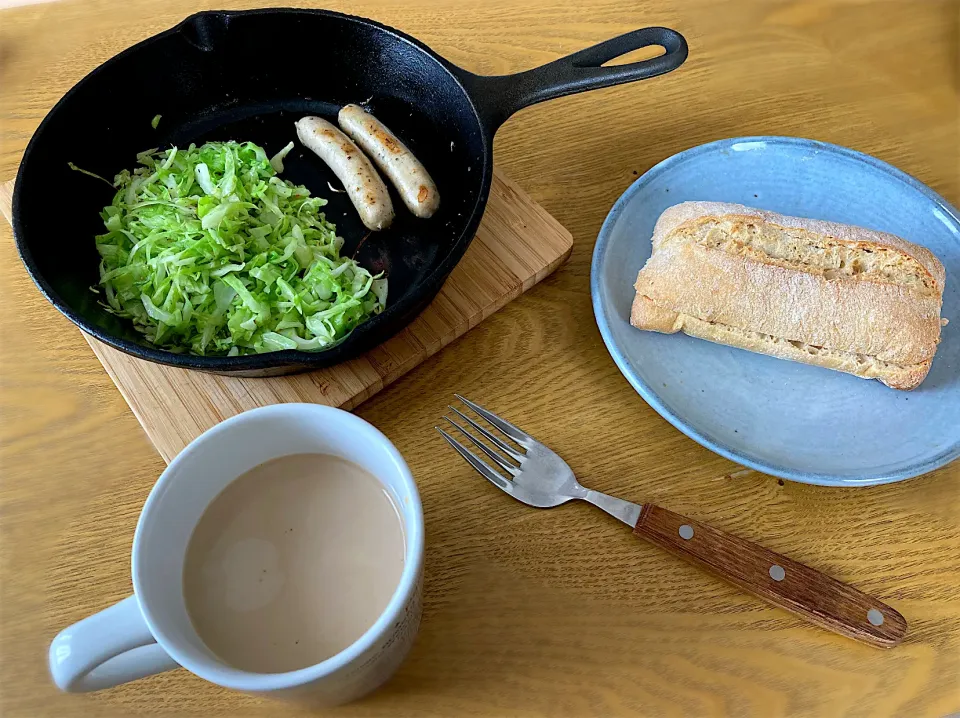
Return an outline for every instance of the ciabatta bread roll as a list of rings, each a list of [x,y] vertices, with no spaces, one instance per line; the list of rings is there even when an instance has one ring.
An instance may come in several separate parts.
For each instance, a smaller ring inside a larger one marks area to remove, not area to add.
[[[740,205],[711,202],[686,202],[665,210],[654,229],[652,255],[637,277],[631,323],[638,328],[668,333],[682,331],[693,336],[783,358],[821,366],[880,381],[895,389],[914,389],[927,375],[940,337],[940,313],[945,275],[942,264],[926,249],[892,235],[843,224],[785,216]]]

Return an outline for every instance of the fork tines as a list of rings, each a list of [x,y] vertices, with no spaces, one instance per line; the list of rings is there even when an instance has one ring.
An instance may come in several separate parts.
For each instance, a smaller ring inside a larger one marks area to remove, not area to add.
[[[453,405],[448,407],[475,432],[469,431],[465,426],[449,416],[444,417],[457,431],[494,463],[497,467],[511,476],[517,476],[525,457],[525,451],[534,440],[528,435],[495,414],[459,395],[455,395],[461,402],[489,424],[496,431],[505,438],[502,438]],[[435,427],[452,447],[483,476],[503,490],[512,493],[512,483],[480,456],[440,427]],[[475,436],[474,432],[484,439],[486,443]]]

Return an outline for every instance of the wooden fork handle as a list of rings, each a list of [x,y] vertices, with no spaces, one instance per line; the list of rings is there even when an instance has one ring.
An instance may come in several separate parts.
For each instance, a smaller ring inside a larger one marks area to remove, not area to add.
[[[888,648],[896,645],[902,640],[907,628],[906,620],[897,611],[876,599],[804,565],[749,542],[654,505],[644,504],[633,533],[686,560],[708,570],[722,578],[772,604],[792,612],[823,628],[878,647]]]

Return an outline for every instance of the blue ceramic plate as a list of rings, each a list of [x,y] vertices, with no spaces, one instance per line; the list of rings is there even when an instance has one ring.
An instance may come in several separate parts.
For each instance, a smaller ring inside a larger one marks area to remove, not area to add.
[[[600,231],[593,258],[591,288],[596,318],[608,350],[626,378],[651,406],[685,434],[723,456],[763,472],[806,483],[837,486],[869,485],[904,480],[936,469],[960,456],[960,216],[944,199],[913,178],[880,160],[842,147],[797,138],[751,137],[724,140],[693,148],[659,163],[636,181],[615,204]],[[892,233],[931,249],[946,266],[946,285],[942,315],[950,320],[928,377],[918,389],[908,393],[831,370],[784,361],[688,337],[640,331],[628,325],[636,275],[651,253],[651,235],[657,217],[668,207],[688,199],[734,202],[787,214],[843,222]]]

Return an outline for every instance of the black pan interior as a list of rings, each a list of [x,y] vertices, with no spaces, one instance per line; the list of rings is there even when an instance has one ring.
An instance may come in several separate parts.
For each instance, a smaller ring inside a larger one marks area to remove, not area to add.
[[[444,62],[416,41],[371,22],[334,13],[274,10],[266,12],[206,13],[190,18],[174,29],[131,48],[91,73],[54,108],[34,137],[23,159],[15,197],[15,234],[25,262],[52,302],[87,330],[123,350],[185,366],[223,371],[262,371],[276,364],[322,366],[357,355],[400,329],[429,302],[470,241],[479,222],[490,181],[488,143],[471,100]],[[218,140],[254,141],[272,154],[296,137],[293,122],[308,113],[334,120],[340,105],[363,102],[412,148],[436,180],[442,199],[440,211],[430,220],[415,219],[394,196],[397,218],[390,230],[368,234],[345,195],[330,190],[341,185],[321,161],[300,145],[286,158],[284,177],[329,200],[326,212],[345,241],[345,251],[373,271],[385,271],[390,279],[388,311],[357,329],[342,345],[321,353],[290,352],[228,359],[174,356],[145,345],[128,324],[104,311],[88,288],[99,280],[93,236],[104,231],[98,213],[114,194],[104,183],[68,169],[68,162],[111,179],[119,170],[136,166],[136,153],[150,148]],[[162,115],[157,129],[151,127],[151,118]]]

